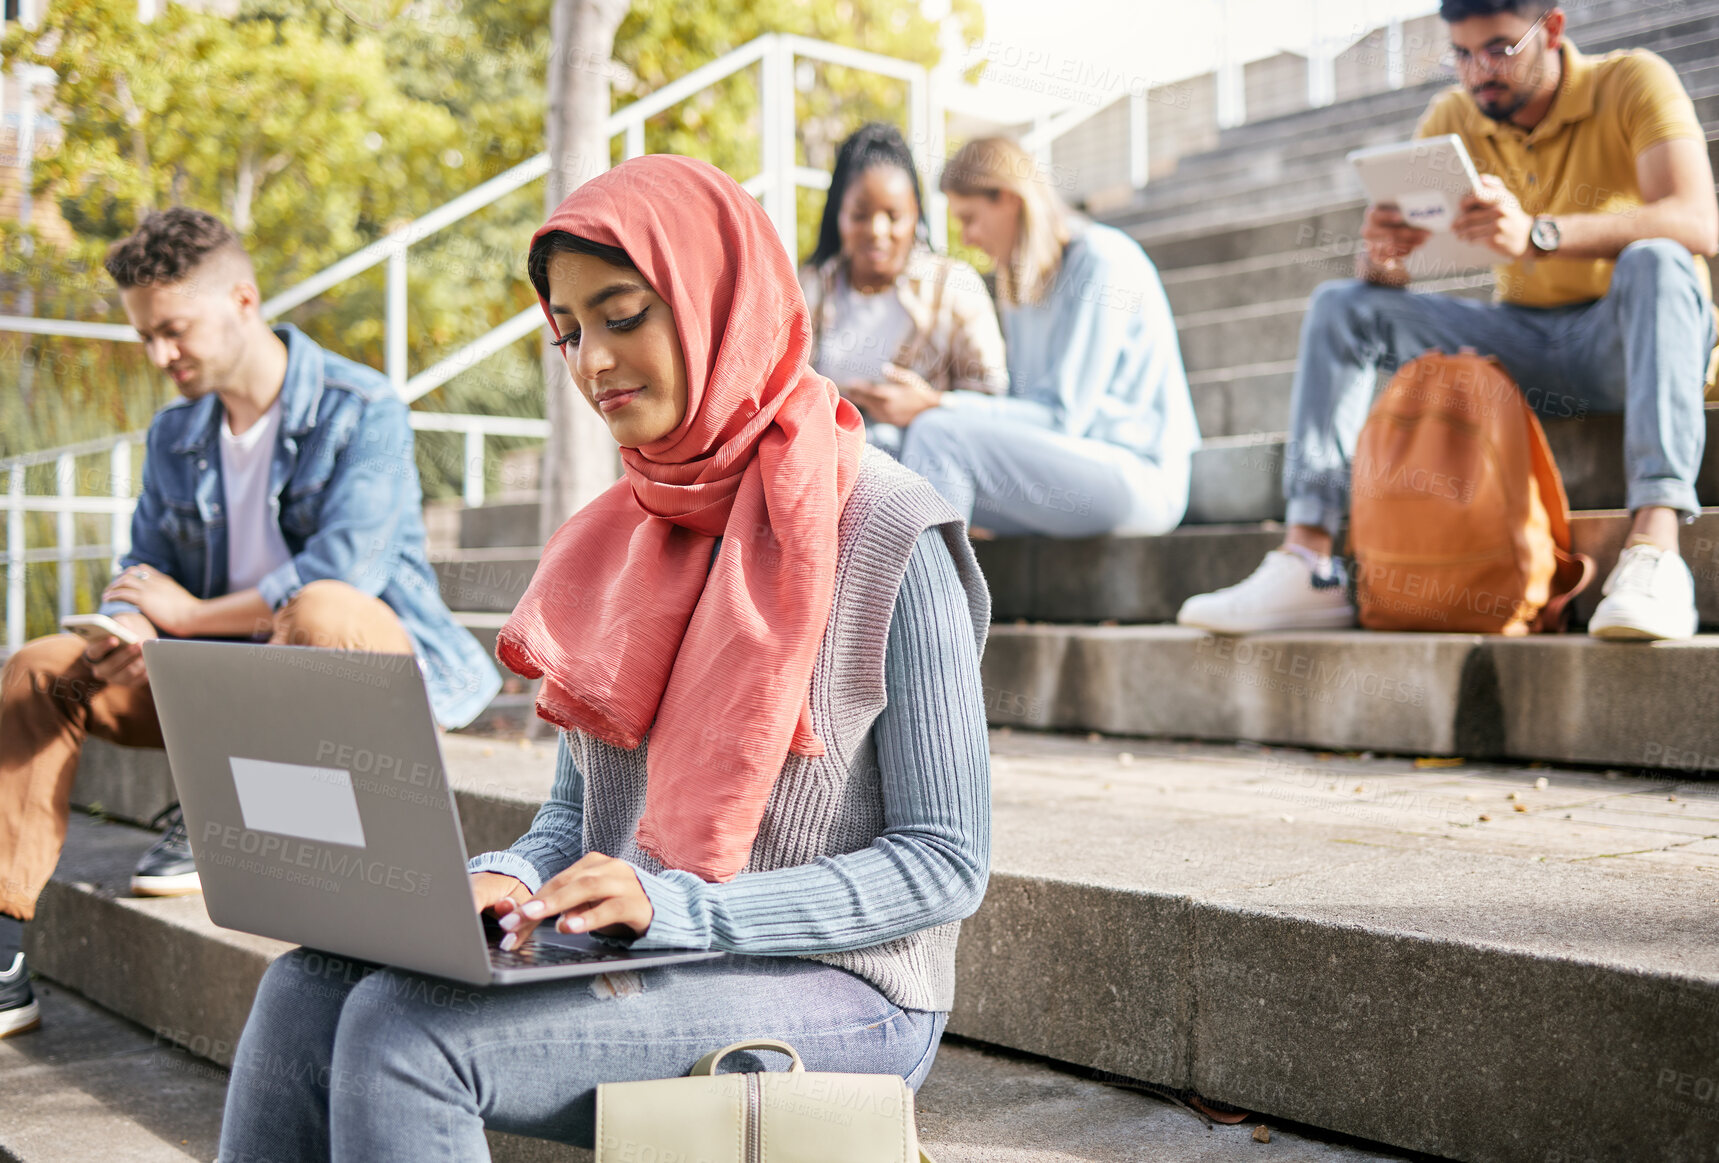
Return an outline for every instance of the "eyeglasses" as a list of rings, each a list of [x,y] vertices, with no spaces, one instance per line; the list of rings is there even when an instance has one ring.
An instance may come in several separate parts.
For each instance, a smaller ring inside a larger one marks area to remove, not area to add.
[[[1448,47],[1439,62],[1446,68],[1456,71],[1477,65],[1486,71],[1495,73],[1505,68],[1511,60],[1521,54],[1534,34],[1550,13],[1549,9],[1535,20],[1519,41],[1508,47],[1500,48],[1488,46],[1474,53],[1457,46]]]

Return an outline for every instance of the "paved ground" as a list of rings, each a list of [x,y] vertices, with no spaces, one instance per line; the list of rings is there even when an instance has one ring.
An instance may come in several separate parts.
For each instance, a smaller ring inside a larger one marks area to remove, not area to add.
[[[1362,843],[1384,835],[1431,840],[1465,853],[1559,863],[1605,862],[1614,869],[1711,880],[1710,900],[1719,904],[1719,783],[1621,771],[1348,754],[1242,744],[1168,743],[1150,740],[1021,732],[992,731],[993,792],[1001,823],[1011,805],[1106,804],[1129,816],[1234,822],[1249,829],[1266,826],[1276,839],[1271,852],[1230,850],[1222,855],[1226,868],[1282,873],[1285,846],[1317,840],[1309,855],[1327,853],[1328,841]],[[453,735],[443,740],[450,770],[460,789],[542,797],[552,778],[554,743],[492,740]],[[1161,866],[1166,856],[1194,864],[1210,853],[1155,850],[1144,854]]]

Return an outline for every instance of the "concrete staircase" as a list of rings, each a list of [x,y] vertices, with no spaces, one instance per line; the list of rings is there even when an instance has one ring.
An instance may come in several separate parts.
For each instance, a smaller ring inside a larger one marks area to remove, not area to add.
[[[1188,523],[1167,537],[981,543],[997,621],[983,667],[994,757],[995,869],[984,908],[963,930],[954,1036],[919,1103],[927,1141],[941,1160],[1227,1160],[1270,1149],[1298,1160],[1402,1158],[1401,1151],[1470,1161],[1713,1160],[1719,1101],[1719,956],[1713,936],[1719,849],[1719,735],[1719,634],[1677,644],[1625,647],[1572,636],[1510,641],[1466,635],[1329,633],[1218,639],[1166,626],[1185,597],[1239,580],[1282,535],[1281,439],[1300,319],[1313,286],[1349,273],[1360,206],[1341,157],[1350,147],[1406,136],[1436,83],[1241,127],[1107,217],[1140,239],[1159,266],[1176,311],[1207,445],[1197,457]],[[49,979],[49,1031],[0,1045],[0,1160],[209,1158],[224,1072],[262,970],[282,946],[213,927],[197,900],[133,901],[122,885],[149,837],[135,828],[173,797],[161,756],[91,744],[72,798],[105,814],[75,818],[66,855],[29,931],[31,964]],[[435,558],[443,596],[487,644],[537,567],[536,505],[517,499],[445,516]],[[1710,129],[1719,122],[1719,0],[1649,4],[1572,4],[1572,35],[1586,52],[1643,43],[1677,63]],[[524,829],[550,783],[547,743],[450,735],[443,741],[469,849],[503,847]],[[1576,544],[1609,570],[1624,537],[1619,422],[1601,417],[1547,425],[1576,511]],[[1709,439],[1700,518],[1683,531],[1705,629],[1719,629],[1719,442]],[[1255,1146],[1251,1123],[1208,1131],[1179,1110],[1092,1080],[1186,1089],[1257,1112],[1273,1124],[1273,1146]],[[498,1160],[584,1159],[580,1152],[496,1136]],[[513,688],[478,726],[516,725],[530,695]],[[1485,296],[1484,276],[1442,290]],[[68,1116],[91,1134],[55,1134]],[[149,1105],[179,1094],[171,1116]]]
[[[1052,1062],[1097,1079],[1190,1089],[1297,1129],[1291,1159],[1393,1159],[1401,1149],[1456,1159],[1704,1160],[1711,1142],[1712,1062],[1719,1053],[1719,954],[1712,939],[1713,870],[1719,860],[1719,794],[1710,783],[1669,776],[1535,766],[1384,759],[1326,751],[1040,735],[1000,729],[993,734],[994,870],[985,905],[963,930],[953,1035],[1049,1060],[1006,1065],[957,1047],[926,1089],[927,1138],[942,1159],[1238,1159],[1241,1136],[1185,1145],[1189,1127],[1081,1083]],[[155,1047],[130,1069],[165,1072],[152,1091],[114,1062],[71,1086],[66,1103],[97,1098],[109,1116],[182,1134],[148,1095],[212,1081],[178,1108],[208,1135],[221,1075],[182,1056],[161,1060],[171,1042],[214,1064],[228,1063],[258,977],[283,945],[213,927],[197,899],[139,900],[122,895],[130,867],[151,836],[124,822],[75,816],[66,854],[27,936],[37,972],[153,1032]],[[449,735],[443,749],[471,851],[504,845],[525,828],[551,781],[552,747]],[[138,754],[92,745],[75,797],[118,804],[151,779]],[[0,1145],[32,1163],[72,1158],[29,1116],[50,1103],[0,1103]],[[496,1137],[498,1160],[577,1160],[577,1152]],[[1076,1097],[1096,1114],[1082,1122],[1067,1109]],[[1371,1142],[1343,1154],[1332,1134]],[[13,1064],[0,1054],[0,1093]]]

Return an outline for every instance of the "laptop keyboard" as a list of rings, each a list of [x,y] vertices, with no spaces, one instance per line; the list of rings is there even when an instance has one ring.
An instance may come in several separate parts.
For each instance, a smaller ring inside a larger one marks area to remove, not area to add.
[[[518,949],[504,951],[494,944],[489,947],[490,962],[493,967],[510,969],[587,964],[606,961],[627,961],[622,951],[583,949],[548,943],[533,941]]]

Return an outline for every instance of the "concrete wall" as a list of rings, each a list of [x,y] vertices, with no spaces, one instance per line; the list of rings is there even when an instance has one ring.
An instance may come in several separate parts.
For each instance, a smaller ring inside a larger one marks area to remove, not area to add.
[[[1069,203],[1078,203],[1095,196],[1099,198],[1131,190],[1129,148],[1130,134],[1129,97],[1123,95],[1052,144],[1052,173],[1059,194]]]
[[[1290,52],[1282,52],[1274,56],[1247,63],[1243,69],[1246,119],[1251,122],[1295,112],[1308,107],[1308,62],[1306,56]]]
[[[1149,174],[1156,179],[1174,171],[1180,158],[1216,148],[1219,138],[1217,123],[1217,91],[1215,74],[1205,74],[1149,89],[1147,99]]]

